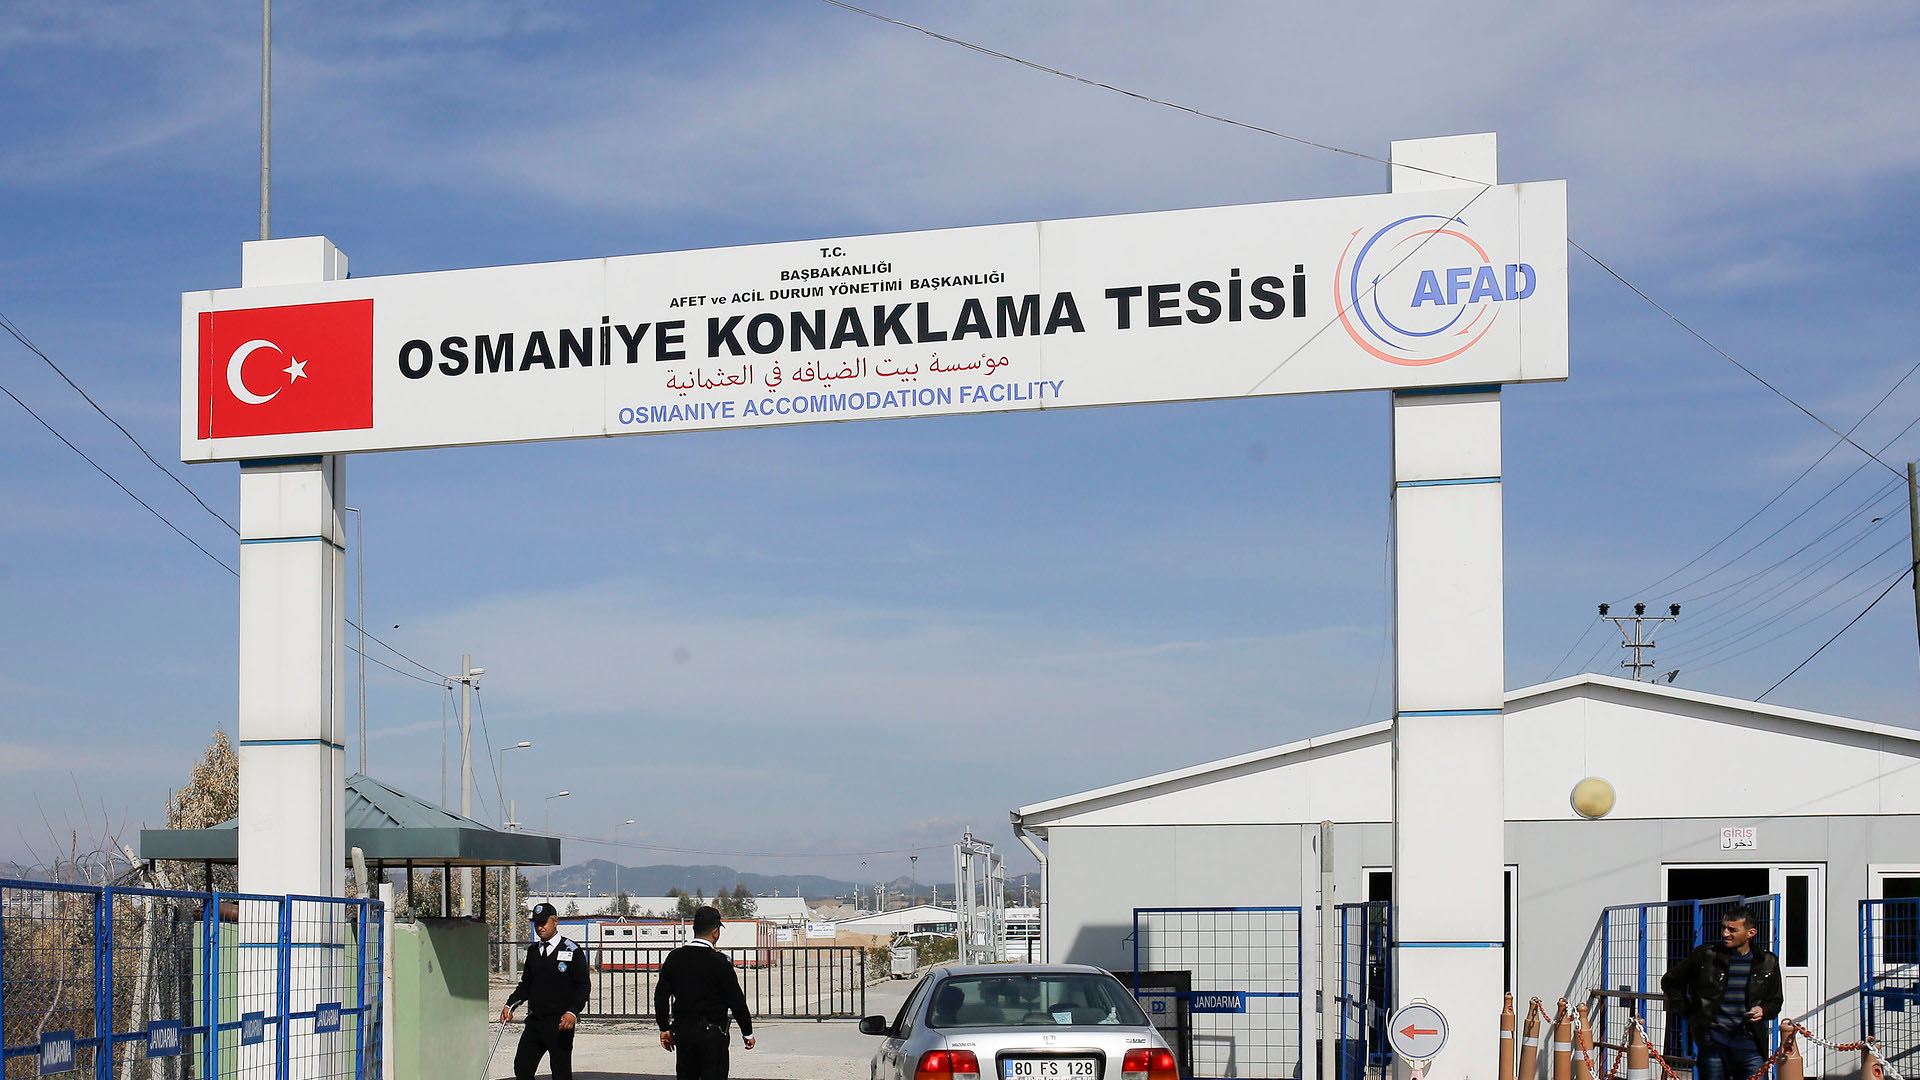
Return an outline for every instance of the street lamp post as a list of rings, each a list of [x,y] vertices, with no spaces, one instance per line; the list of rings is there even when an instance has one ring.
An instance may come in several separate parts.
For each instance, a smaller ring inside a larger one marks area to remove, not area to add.
[[[543,809],[543,835],[551,836],[550,822],[551,802],[555,799],[569,796],[572,792],[565,790],[546,797]],[[543,889],[551,897],[550,885],[551,867],[549,867],[543,877],[544,881]]]
[[[507,948],[510,958],[517,957],[512,945],[512,932],[518,918],[516,897],[517,885],[517,867],[509,865],[503,868],[505,876],[502,892],[505,901],[501,904],[502,939],[507,942]],[[496,778],[497,807],[503,816],[502,825],[508,831],[517,831],[518,824],[504,796],[505,754],[514,750],[526,749],[532,746],[530,741],[523,740],[498,752],[498,767],[495,772]]]
[[[614,887],[613,896],[617,904],[617,898],[621,895],[618,882],[620,866],[618,861],[619,853],[617,847],[614,853]],[[617,845],[618,828],[634,825],[636,819],[629,819],[614,826],[613,835]]]
[[[917,903],[917,854],[912,854],[910,858],[910,893],[908,901],[909,908]]]
[[[503,826],[511,830],[517,827],[517,823],[511,820],[511,815],[507,813],[507,803],[504,793],[505,755],[511,751],[531,748],[533,744],[529,741],[524,740],[498,751],[499,767],[496,771],[497,791],[497,807],[508,818],[502,822]]]

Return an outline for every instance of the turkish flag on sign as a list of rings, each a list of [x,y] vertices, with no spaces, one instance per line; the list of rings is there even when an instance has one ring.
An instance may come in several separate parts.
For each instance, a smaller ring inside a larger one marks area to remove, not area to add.
[[[373,427],[373,300],[349,301],[202,313],[199,317],[199,435],[204,439],[361,429]]]

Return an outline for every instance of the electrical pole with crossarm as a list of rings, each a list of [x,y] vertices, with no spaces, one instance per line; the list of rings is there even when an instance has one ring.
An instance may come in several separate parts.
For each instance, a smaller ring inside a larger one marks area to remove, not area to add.
[[[1633,650],[1632,660],[1623,660],[1619,666],[1631,669],[1633,681],[1640,681],[1640,671],[1654,666],[1652,662],[1644,660],[1645,651],[1653,649],[1657,645],[1651,637],[1643,637],[1644,624],[1676,621],[1680,608],[1677,603],[1669,605],[1669,613],[1664,616],[1649,616],[1645,615],[1646,603],[1635,603],[1633,616],[1613,616],[1609,614],[1610,605],[1602,602],[1599,606],[1599,615],[1614,623],[1623,635],[1623,648]],[[1632,622],[1632,634],[1628,634],[1627,625]]]

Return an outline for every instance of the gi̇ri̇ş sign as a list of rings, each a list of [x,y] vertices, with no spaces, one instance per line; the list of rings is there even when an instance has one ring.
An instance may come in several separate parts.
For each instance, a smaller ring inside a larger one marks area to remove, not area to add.
[[[1563,379],[1567,369],[1567,280],[1564,184],[1542,183],[1261,204],[190,293],[183,297],[182,459],[193,461],[474,444],[893,417]]]

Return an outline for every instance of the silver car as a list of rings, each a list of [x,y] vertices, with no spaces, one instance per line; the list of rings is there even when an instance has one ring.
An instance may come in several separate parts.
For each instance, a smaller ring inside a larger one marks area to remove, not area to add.
[[[913,989],[895,1019],[872,1015],[861,1020],[860,1031],[886,1039],[871,1061],[872,1080],[1164,1080],[1179,1080],[1175,1057],[1128,991],[1114,976],[1098,968],[1075,965],[1006,964],[940,968],[927,976]]]

